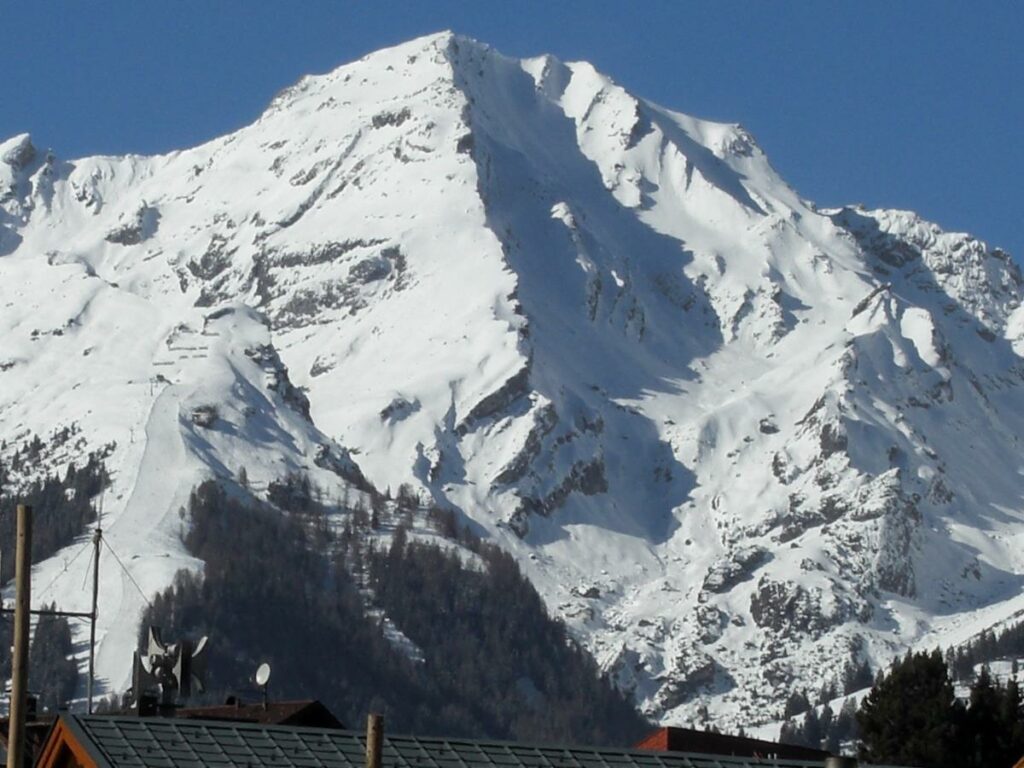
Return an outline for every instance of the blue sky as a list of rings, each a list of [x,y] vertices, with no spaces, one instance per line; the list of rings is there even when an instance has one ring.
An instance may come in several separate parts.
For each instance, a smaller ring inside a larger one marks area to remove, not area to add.
[[[1009,2],[682,2],[540,2],[536,0],[400,2],[265,2],[230,0],[153,2],[138,0],[20,2],[0,0],[0,137],[26,131],[65,158],[97,153],[160,152],[191,145],[251,122],[279,89],[306,73],[326,71],[373,50],[445,28],[482,40],[513,56],[550,52],[566,60],[586,59],[635,93],[695,116],[743,123],[757,138],[777,168],[801,194],[824,205],[852,202],[913,209],[951,229],[967,230],[1024,258],[1018,182],[1024,175],[1020,136],[1024,113],[1024,4]]]

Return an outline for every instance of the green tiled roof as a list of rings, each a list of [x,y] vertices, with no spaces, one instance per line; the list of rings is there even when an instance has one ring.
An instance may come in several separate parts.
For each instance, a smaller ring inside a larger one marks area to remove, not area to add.
[[[235,723],[225,721],[93,716],[64,716],[68,728],[101,768],[295,768],[364,768],[365,738],[362,732]],[[770,760],[691,754],[535,745],[457,739],[385,735],[382,754],[384,768],[749,768],[772,766],[776,768],[821,768],[821,762],[792,760]]]

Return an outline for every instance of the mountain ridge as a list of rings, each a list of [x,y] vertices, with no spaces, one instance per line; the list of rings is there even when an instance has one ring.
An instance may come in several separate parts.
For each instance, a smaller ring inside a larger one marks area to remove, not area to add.
[[[112,543],[138,556],[142,589],[160,591],[178,566],[198,568],[179,544],[176,514],[192,486],[211,476],[231,481],[242,466],[257,488],[296,470],[345,495],[408,485],[513,553],[549,605],[647,713],[666,722],[690,722],[703,704],[723,726],[774,719],[793,684],[814,687],[848,660],[882,663],[908,645],[949,641],[1021,610],[1019,447],[1024,318],[1021,271],[1003,252],[963,234],[945,233],[909,212],[814,208],[783,182],[745,129],[693,119],[634,97],[586,63],[511,59],[467,38],[442,32],[376,53],[280,92],[254,124],[195,148],[161,155],[60,160],[20,136],[0,144],[0,325],[11,345],[0,351],[0,435],[44,434],[75,422],[93,447],[116,442],[109,508]],[[123,682],[141,597],[113,573],[103,592],[118,608],[103,632],[99,668],[115,688]],[[72,568],[44,598],[77,605]],[[39,566],[43,576],[57,576],[66,554]]]

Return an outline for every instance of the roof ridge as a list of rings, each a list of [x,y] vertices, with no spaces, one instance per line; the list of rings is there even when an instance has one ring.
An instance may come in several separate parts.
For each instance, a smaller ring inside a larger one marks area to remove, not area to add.
[[[475,748],[486,755],[487,748],[498,748],[513,753],[534,752],[547,759],[543,752],[550,751],[559,752],[571,759],[575,755],[634,757],[645,765],[669,768],[692,766],[776,766],[780,768],[821,768],[822,761],[793,759],[768,759],[684,752],[663,752],[633,748],[524,742],[442,736],[394,734],[384,733],[384,748],[396,749],[403,743],[412,743],[422,747],[429,744],[449,746],[463,745]],[[90,733],[90,726],[102,723],[114,725],[130,724],[165,729],[207,730],[253,732],[280,732],[296,736],[309,735],[336,741],[358,741],[361,746],[365,739],[365,732],[349,729],[335,729],[197,718],[143,718],[121,715],[64,715],[76,720],[86,733]]]

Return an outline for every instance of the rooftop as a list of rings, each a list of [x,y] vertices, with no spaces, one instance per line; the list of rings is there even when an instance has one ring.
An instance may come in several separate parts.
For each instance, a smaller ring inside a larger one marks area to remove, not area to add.
[[[278,725],[341,729],[345,727],[319,700],[300,700],[269,702],[265,705],[257,702],[244,702],[240,699],[234,697],[222,705],[178,708],[174,713],[174,718],[214,720],[258,723],[268,725]]]
[[[62,749],[69,749],[83,765],[98,768],[202,768],[209,765],[224,768],[363,768],[365,763],[365,736],[362,732],[207,720],[62,715],[38,764],[44,768],[55,763]],[[744,768],[760,766],[779,768],[821,768],[822,761],[778,760],[693,754],[528,744],[460,739],[385,735],[382,760],[390,768]]]
[[[636,749],[738,756],[788,758],[822,762],[831,754],[824,750],[745,737],[678,727],[662,727],[650,734],[635,745]]]

